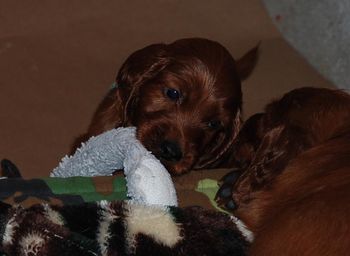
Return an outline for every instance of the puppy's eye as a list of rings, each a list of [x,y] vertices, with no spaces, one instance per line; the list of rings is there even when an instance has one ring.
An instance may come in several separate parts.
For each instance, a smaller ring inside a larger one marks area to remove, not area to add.
[[[178,90],[170,88],[165,88],[164,92],[167,97],[172,100],[175,101],[179,100],[181,96],[180,92]]]
[[[222,127],[222,123],[218,120],[212,120],[214,121],[209,121],[207,124],[208,127],[213,130],[216,130]]]

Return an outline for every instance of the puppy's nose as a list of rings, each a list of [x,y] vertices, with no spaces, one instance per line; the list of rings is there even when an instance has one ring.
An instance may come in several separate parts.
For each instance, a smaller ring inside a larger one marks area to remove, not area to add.
[[[178,144],[174,142],[168,141],[163,141],[160,146],[161,156],[163,158],[166,160],[171,161],[179,161],[182,157],[182,152]]]

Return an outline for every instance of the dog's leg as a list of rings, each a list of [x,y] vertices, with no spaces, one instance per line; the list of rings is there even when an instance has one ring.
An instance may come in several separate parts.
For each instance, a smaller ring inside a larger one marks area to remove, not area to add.
[[[243,171],[249,166],[254,158],[259,147],[262,139],[260,135],[262,131],[261,121],[264,116],[264,113],[259,113],[250,117],[243,125],[238,135],[234,145],[234,149],[230,157],[230,161],[233,165],[238,167],[233,169],[223,177],[220,179],[219,184],[220,188],[216,195],[216,199],[219,205],[223,205],[228,209],[234,209],[233,201],[227,199],[231,199],[233,185],[237,182],[238,178],[242,175]],[[230,205],[225,205],[226,201]]]
[[[237,209],[243,204],[248,204],[254,197],[254,192],[262,190],[269,186],[272,180],[283,170],[290,160],[310,146],[310,141],[308,141],[304,133],[299,127],[281,125],[272,129],[265,134],[258,149],[249,166],[243,170],[241,170],[242,175],[233,179],[227,179],[231,184],[231,191],[222,188],[218,191],[217,198],[219,205],[232,211]],[[225,188],[227,188],[229,183],[225,183]]]

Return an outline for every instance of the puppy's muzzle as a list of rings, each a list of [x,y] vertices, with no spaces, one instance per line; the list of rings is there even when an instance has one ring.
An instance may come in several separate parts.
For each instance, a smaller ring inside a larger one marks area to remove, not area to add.
[[[182,159],[183,154],[180,147],[176,142],[168,141],[163,141],[160,146],[160,157],[168,161],[177,162]]]

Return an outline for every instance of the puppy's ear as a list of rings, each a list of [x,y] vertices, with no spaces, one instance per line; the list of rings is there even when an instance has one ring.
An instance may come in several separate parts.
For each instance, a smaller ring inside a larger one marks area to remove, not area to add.
[[[165,44],[154,44],[139,50],[130,55],[119,70],[116,80],[116,86],[110,90],[99,104],[94,114],[87,131],[75,140],[71,148],[71,153],[74,153],[81,143],[87,140],[92,136],[95,136],[107,130],[118,127],[130,125],[130,116],[132,112],[133,103],[137,102],[138,90],[142,84],[153,77],[158,73],[165,68],[169,58],[166,57]]]
[[[165,44],[153,44],[137,51],[130,55],[119,71],[116,80],[119,87],[117,91],[119,99],[119,103],[122,103],[123,107],[123,113],[122,124],[125,125],[130,124],[130,116],[134,113],[133,108],[136,106],[140,87],[153,78],[168,66],[169,60],[167,53]]]
[[[159,73],[159,71],[163,70],[168,62],[168,58],[166,56],[166,44],[153,44],[139,50],[130,55],[119,70],[116,80],[119,86],[123,88],[128,87],[135,87],[139,86],[139,84],[144,82],[148,79],[154,77],[155,73]]]
[[[245,166],[249,164],[252,160],[261,142],[263,135],[262,121],[265,114],[263,113],[258,113],[253,115],[244,122],[241,128],[235,141],[233,149],[230,155],[230,162],[239,163],[239,166]]]
[[[194,167],[194,169],[213,168],[220,167],[225,168],[228,166],[222,166],[221,161],[227,159],[226,155],[230,152],[233,145],[239,132],[240,127],[242,122],[240,109],[237,110],[236,117],[232,121],[232,129],[227,134],[223,134],[217,137],[216,146],[202,156]],[[227,167],[232,167],[231,165]]]
[[[248,78],[254,69],[258,60],[259,54],[260,41],[257,46],[256,46],[250,50],[243,56],[238,60],[236,62],[236,66],[238,74],[241,80],[242,81]]]

